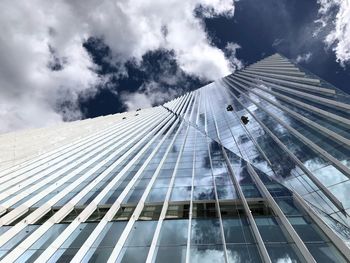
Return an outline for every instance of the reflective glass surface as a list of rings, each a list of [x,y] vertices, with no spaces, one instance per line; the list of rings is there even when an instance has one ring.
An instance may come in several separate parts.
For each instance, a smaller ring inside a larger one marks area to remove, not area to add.
[[[7,262],[68,262],[72,260],[79,262],[145,262],[147,258],[153,262],[261,262],[261,248],[264,244],[272,262],[305,262],[297,246],[301,239],[317,262],[350,262],[350,251],[341,252],[333,236],[324,230],[330,226],[345,242],[350,242],[349,212],[350,208],[350,151],[347,144],[350,138],[349,117],[350,97],[282,56],[276,54],[198,89],[159,106],[73,123],[70,129],[51,130],[59,142],[60,131],[65,137],[91,129],[89,133],[53,147],[53,152],[44,152],[18,165],[0,171],[0,224],[0,258]],[[52,128],[40,132],[32,131],[24,137],[34,138],[32,143],[20,136],[8,140],[9,144],[30,151],[43,142],[50,146],[50,139],[39,139]]]

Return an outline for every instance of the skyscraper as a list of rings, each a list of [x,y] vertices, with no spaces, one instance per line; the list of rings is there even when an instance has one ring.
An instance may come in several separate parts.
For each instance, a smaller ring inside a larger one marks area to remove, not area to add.
[[[275,54],[217,81],[157,107],[65,124],[58,127],[10,134],[1,136],[2,148],[0,158],[0,255],[2,262],[248,262],[349,262],[350,214],[350,97],[334,87],[279,55]]]

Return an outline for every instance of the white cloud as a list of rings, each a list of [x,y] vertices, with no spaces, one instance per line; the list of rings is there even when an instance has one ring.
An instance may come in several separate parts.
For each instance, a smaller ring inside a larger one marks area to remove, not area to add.
[[[138,91],[133,93],[125,92],[121,94],[122,99],[124,102],[128,110],[135,110],[141,108],[150,107],[154,105],[158,105],[165,102],[165,101],[170,100],[178,96],[182,92],[179,90],[169,89],[165,89],[157,82],[152,81],[143,85],[142,85]]]
[[[208,248],[204,250],[203,247],[201,250],[193,248],[190,253],[191,253],[191,262],[198,263],[219,263],[224,261],[224,254],[223,250],[217,249],[216,250],[214,246],[212,249]],[[234,262],[238,262],[236,261],[231,261]]]
[[[63,117],[69,118],[79,116],[79,112],[75,104],[78,94],[94,87],[100,80],[93,70],[95,66],[86,51],[82,46],[82,36],[69,32],[74,26],[67,26],[67,30],[64,30],[60,16],[63,20],[68,16],[62,8],[58,8],[56,14],[52,13],[54,7],[49,3],[44,1],[35,1],[28,2],[3,0],[0,4],[0,23],[3,31],[0,37],[0,115],[0,132],[4,132],[24,128],[42,126],[63,121]],[[61,71],[52,71],[48,66],[53,59],[52,49],[56,49],[56,57],[64,58],[65,64]],[[58,102],[68,100],[70,109],[64,117],[56,111]],[[63,32],[67,35],[62,43],[55,43],[56,39],[50,27],[59,32]]]
[[[107,0],[103,1],[95,0],[76,1],[64,0],[51,1],[39,0],[26,1],[12,0],[2,0],[0,4],[0,22],[2,29],[0,40],[0,116],[1,120],[0,132],[23,128],[43,126],[64,120],[80,118],[81,114],[76,104],[79,95],[93,96],[97,86],[105,81],[96,74],[96,66],[82,44],[90,37],[100,37],[111,49],[113,58],[118,58],[119,64],[132,60],[138,64],[146,52],[161,48],[173,51],[178,64],[184,72],[205,80],[211,80],[228,74],[232,69],[231,63],[225,56],[224,52],[212,45],[200,17],[196,17],[195,12],[201,6],[202,15],[209,17],[221,15],[232,16],[234,12],[234,0],[190,0],[186,1],[168,0],[133,0],[117,1]],[[58,106],[62,102],[67,102],[63,108]]]
[[[316,22],[320,24],[320,26],[315,33],[316,35],[320,33],[323,29],[329,30],[324,40],[328,48],[332,48],[335,53],[338,62],[343,66],[350,62],[350,1],[346,0],[318,0],[318,4],[320,5],[319,13],[320,17]]]
[[[309,52],[307,53],[296,56],[298,57],[295,59],[296,63],[308,63],[310,60],[312,56],[311,52]]]
[[[144,108],[151,107],[153,102],[152,98],[147,94],[139,92],[135,92],[133,93],[126,93],[122,94],[122,96],[125,101],[126,106],[129,111],[138,109],[139,108]]]
[[[236,55],[237,49],[240,49],[241,47],[241,46],[235,43],[230,42],[226,45],[225,49],[228,54],[227,56],[230,63],[230,66],[233,71],[238,70],[243,68],[243,63],[241,60],[237,59]]]

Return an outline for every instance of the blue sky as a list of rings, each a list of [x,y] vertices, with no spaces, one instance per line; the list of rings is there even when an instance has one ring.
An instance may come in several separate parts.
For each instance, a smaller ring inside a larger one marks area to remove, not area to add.
[[[347,1],[335,0],[222,0],[200,0],[176,1],[149,0],[101,1],[94,0],[78,1],[58,0],[53,5],[43,0],[35,0],[25,4],[18,0],[5,0],[0,3],[0,21],[3,31],[0,41],[0,118],[0,133],[29,128],[42,127],[66,121],[95,117],[158,104],[201,86],[274,53],[278,52],[339,88],[350,93],[350,5]]]
[[[203,23],[213,45],[224,51],[228,43],[237,43],[241,48],[237,49],[236,57],[246,66],[274,53],[278,52],[296,62],[301,66],[350,94],[350,67],[342,66],[336,60],[336,56],[332,49],[325,46],[324,37],[328,33],[327,29],[318,36],[312,36],[319,26],[315,21],[319,18],[319,10],[320,6],[316,1],[308,0],[266,0],[262,1],[252,0],[242,0],[235,3],[235,13],[233,17],[221,16],[203,18]],[[180,95],[183,91],[196,89],[210,80],[205,80],[183,73],[178,82],[171,85],[164,83],[158,79],[162,74],[162,63],[172,63],[173,72],[180,70],[177,66],[173,54],[169,54],[163,50],[147,53],[142,60],[146,67],[143,71],[138,67],[128,66],[128,77],[119,79],[112,83],[117,91],[137,91],[145,83],[154,80],[165,89],[173,89],[178,90]],[[118,94],[113,95],[111,90],[104,90],[95,97],[80,101],[86,117],[92,117],[127,110],[126,106],[123,102],[123,97]],[[93,46],[89,52],[95,54]],[[102,54],[97,54],[98,59]],[[298,55],[300,61],[297,62]]]

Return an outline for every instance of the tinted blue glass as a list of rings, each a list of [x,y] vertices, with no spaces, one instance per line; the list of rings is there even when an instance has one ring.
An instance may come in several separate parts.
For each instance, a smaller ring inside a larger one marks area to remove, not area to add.
[[[283,197],[287,196],[287,197],[292,195],[292,193],[285,187],[279,184],[275,183],[276,184],[266,184],[266,186],[270,193],[273,197]]]
[[[229,244],[225,247],[227,247],[227,251],[228,255],[229,263],[238,263],[236,262],[245,263],[256,263],[263,262],[261,258],[260,257],[259,252],[256,245],[248,244],[243,244],[245,245],[239,244],[235,244],[233,245]]]
[[[138,202],[142,196],[145,190],[146,189],[131,189],[128,194],[125,198],[122,203],[125,204],[138,203]]]
[[[350,208],[350,203],[349,192],[350,186],[350,182],[349,180],[345,182],[334,186],[329,188],[329,189],[342,203],[345,209]]]
[[[275,218],[271,217],[256,217],[255,220],[256,224],[258,228],[262,238],[265,243],[268,242],[286,242],[287,240],[281,228],[278,224]]]
[[[191,186],[192,182],[192,177],[176,177],[174,182],[174,186],[176,187],[181,186]]]
[[[193,200],[214,200],[215,198],[215,192],[214,187],[208,186],[206,187],[194,187],[193,194]]]
[[[211,246],[205,245],[201,245],[203,246],[191,246],[190,253],[190,262],[198,263],[209,262],[225,262],[224,255],[223,246],[221,245]]]
[[[4,245],[0,248],[0,258],[1,258],[7,254],[11,250],[15,247],[21,242],[35,231],[39,226],[40,225],[29,225],[26,227],[21,231],[14,237]]]
[[[156,257],[155,262],[158,263],[164,263],[162,262],[170,263],[181,263],[186,261],[186,246],[164,246],[160,247],[156,247]]]
[[[294,202],[293,198],[275,198],[275,200],[285,215],[299,215],[301,214],[298,207],[297,207],[295,202]]]
[[[126,241],[124,246],[149,246],[151,243],[153,236],[153,234],[157,224],[157,221],[139,221],[135,222],[134,226],[129,235]]]
[[[147,197],[146,201],[149,202],[159,202],[164,201],[166,194],[168,190],[169,189],[164,187],[162,188],[152,188],[150,192]]]
[[[54,254],[50,259],[54,262],[59,261],[63,262],[67,262],[71,260],[93,230],[97,225],[97,223],[84,223],[86,224],[81,224],[79,228],[75,230],[63,244]]]
[[[158,246],[183,245],[187,244],[188,223],[189,224],[188,220],[164,220],[161,228],[160,235],[158,241]]]
[[[218,199],[224,200],[225,199],[236,199],[238,198],[234,189],[234,186],[232,185],[218,185],[217,188]]]
[[[307,220],[303,217],[290,217],[288,218],[293,227],[300,237],[304,242],[312,242],[327,241],[327,239],[315,225],[308,220]]]
[[[186,186],[188,187],[175,187],[172,189],[172,193],[170,199],[172,201],[179,201],[190,200],[191,192],[191,186]]]
[[[105,227],[101,233],[92,246],[93,247],[114,247],[118,240],[127,222],[117,221],[119,222],[109,222]]]
[[[245,197],[248,198],[257,198],[261,197],[261,196],[256,186],[252,184],[247,184],[245,185],[241,185],[241,188],[243,192]]]
[[[146,260],[149,249],[149,247],[125,247],[127,248],[123,248],[119,256],[117,261],[123,263],[144,263]]]
[[[212,244],[220,244],[222,243],[220,227],[219,220],[217,219],[194,219],[193,221],[192,219],[191,230],[191,244],[197,245]]]
[[[75,249],[58,249],[54,254],[48,261],[48,263],[61,262],[67,262],[71,261],[71,260],[75,255],[79,249],[77,248],[73,248]]]
[[[69,224],[55,224],[40,238],[32,245],[28,251],[19,258],[19,261],[34,262],[35,259],[39,257],[44,250],[45,249],[51,244],[68,225]]]
[[[89,249],[88,254],[92,254],[91,258],[90,259],[85,261],[85,259],[83,262],[95,263],[102,262],[107,262],[108,259],[113,250],[113,247],[99,247],[99,248],[92,250],[94,251],[90,250]],[[65,256],[61,259],[65,260]],[[61,262],[63,263],[62,260]]]
[[[287,244],[267,244],[269,245],[265,245],[271,260],[273,263],[286,262],[294,262],[292,263],[300,262],[304,262],[299,259],[299,258],[297,254],[297,249],[295,245]]]
[[[254,242],[254,240],[249,227],[247,223],[246,219],[225,219],[227,218],[223,219],[223,225],[225,240],[226,243],[250,243]]]
[[[326,243],[310,243],[312,244],[307,244],[307,247],[315,259],[318,263],[343,263],[347,262],[341,254],[335,249],[333,245]]]
[[[102,262],[106,261],[109,257],[121,234],[127,222],[117,221],[119,222],[109,222],[104,228],[94,243],[88,251],[83,261],[87,261],[91,260],[91,262]]]

